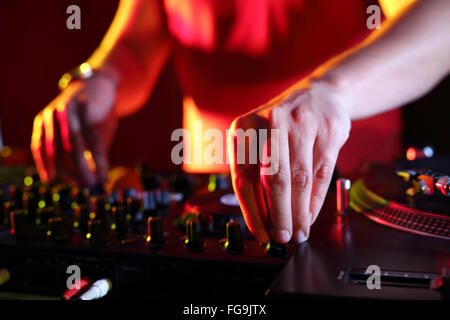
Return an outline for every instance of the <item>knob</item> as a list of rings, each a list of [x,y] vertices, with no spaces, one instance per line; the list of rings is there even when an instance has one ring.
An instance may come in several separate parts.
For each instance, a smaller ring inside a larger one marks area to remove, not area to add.
[[[90,213],[88,207],[84,204],[80,205],[75,208],[75,216],[74,227],[80,230],[83,235],[85,235],[88,231],[88,223],[90,219]]]
[[[45,208],[38,208],[36,211],[36,216],[35,223],[39,230],[44,230],[47,228],[49,219],[55,216],[55,208],[53,207],[47,207]]]
[[[139,199],[133,198],[128,198],[126,203],[126,207],[127,215],[126,214],[127,220],[134,220],[132,219],[140,220],[143,218],[137,215],[139,212],[141,208],[141,203]]]
[[[266,245],[266,251],[269,256],[276,258],[285,258],[286,254],[286,246],[283,244],[277,243],[276,241],[272,240]]]
[[[147,243],[151,249],[161,249],[164,245],[165,239],[164,241],[163,225],[161,219],[158,217],[149,217],[148,220],[148,228],[146,240]]]
[[[16,239],[21,240],[26,239],[29,235],[29,230],[28,221],[25,210],[21,209],[19,210],[15,210],[10,212],[10,219],[11,227],[10,232]]]
[[[85,237],[89,240],[89,244],[94,246],[101,245],[105,244],[106,240],[106,229],[104,225],[103,221],[102,221],[98,219],[93,219],[95,220],[90,220],[88,224],[88,232]]]
[[[119,236],[119,238],[121,238],[125,237],[125,236],[128,231],[128,225],[124,209],[120,206],[113,206],[111,210],[112,222],[111,226],[111,230],[116,231]]]
[[[25,192],[22,196],[23,207],[26,211],[29,220],[33,222],[35,221],[36,217],[37,203],[37,199],[35,195],[33,193],[29,192]]]
[[[224,245],[224,248],[230,253],[235,254],[243,252],[243,251],[245,247],[242,237],[242,235],[239,222],[228,222],[226,225],[226,241]]]
[[[190,250],[191,251],[202,251],[205,244],[202,238],[201,231],[201,225],[200,220],[196,219],[191,219],[186,222],[186,234],[185,241],[186,249]]]
[[[96,213],[95,214],[95,218],[104,221],[106,221],[106,209],[105,207],[106,203],[106,199],[102,196],[100,196],[90,197],[92,212]]]
[[[63,217],[57,216],[59,217],[54,217],[49,219],[48,222],[49,229],[47,232],[47,236],[53,241],[59,242],[68,240],[69,238],[67,231],[66,226],[62,218]]]
[[[14,209],[14,205],[12,202],[8,201],[7,201],[3,203],[2,212],[2,219],[1,223],[5,225],[9,225],[10,223],[10,214]]]

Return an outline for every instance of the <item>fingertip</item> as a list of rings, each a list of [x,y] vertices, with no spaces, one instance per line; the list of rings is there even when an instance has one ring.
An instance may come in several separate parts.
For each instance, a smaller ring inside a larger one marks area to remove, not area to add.
[[[308,240],[308,236],[303,230],[299,230],[294,234],[294,238],[293,238],[296,243],[300,244]]]
[[[286,230],[277,230],[273,232],[273,237],[276,242],[284,244],[285,243],[289,242],[289,241],[291,238],[291,234]]]

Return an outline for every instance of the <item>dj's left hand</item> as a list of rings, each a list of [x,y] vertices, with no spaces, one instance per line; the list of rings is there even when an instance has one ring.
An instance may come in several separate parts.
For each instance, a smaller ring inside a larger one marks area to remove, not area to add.
[[[318,215],[328,189],[339,151],[349,136],[351,121],[347,109],[348,104],[341,97],[332,86],[319,82],[313,83],[305,89],[293,89],[272,100],[267,104],[235,119],[231,125],[229,137],[229,145],[236,144],[229,149],[233,187],[238,198],[247,225],[257,239],[262,242],[267,242],[270,238],[281,243],[286,243],[292,239],[298,243],[306,241],[311,227]],[[279,150],[278,159],[272,155],[271,165],[273,170],[264,171],[267,165],[259,161],[255,164],[249,164],[249,147],[252,143],[245,143],[245,139],[236,139],[237,128],[245,131],[249,129],[267,129],[270,133],[271,129],[278,129],[278,138],[270,134],[264,148]],[[246,159],[237,163],[238,148],[245,148]],[[266,174],[271,171],[275,174]]]

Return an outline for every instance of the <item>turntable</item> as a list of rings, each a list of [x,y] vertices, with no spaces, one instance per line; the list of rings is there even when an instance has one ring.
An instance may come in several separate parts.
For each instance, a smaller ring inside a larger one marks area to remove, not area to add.
[[[311,231],[311,235],[308,241],[300,245],[295,253],[267,293],[267,298],[275,300],[305,297],[320,298],[331,297],[373,299],[449,299],[450,238],[449,234],[450,204],[448,194],[448,186],[435,185],[440,177],[445,177],[449,172],[450,157],[439,158],[402,161],[394,165],[374,164],[368,166],[360,179],[354,181],[348,195],[350,208],[346,213],[337,214],[335,197],[329,193],[323,209]],[[370,281],[376,279],[372,275],[377,276],[379,286],[370,285]],[[423,177],[417,178],[421,175],[438,178],[430,181]],[[436,188],[432,190],[426,187],[434,184]],[[345,197],[338,197],[338,201],[345,201]]]

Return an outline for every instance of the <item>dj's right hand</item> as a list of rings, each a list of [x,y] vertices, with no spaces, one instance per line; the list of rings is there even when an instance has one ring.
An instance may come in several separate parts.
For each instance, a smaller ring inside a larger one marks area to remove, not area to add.
[[[31,150],[41,179],[45,184],[54,180],[59,173],[63,177],[79,184],[89,186],[106,182],[109,165],[108,153],[117,125],[117,117],[114,110],[116,98],[116,83],[110,78],[102,74],[96,74],[92,78],[74,81],[35,117],[31,142]]]

